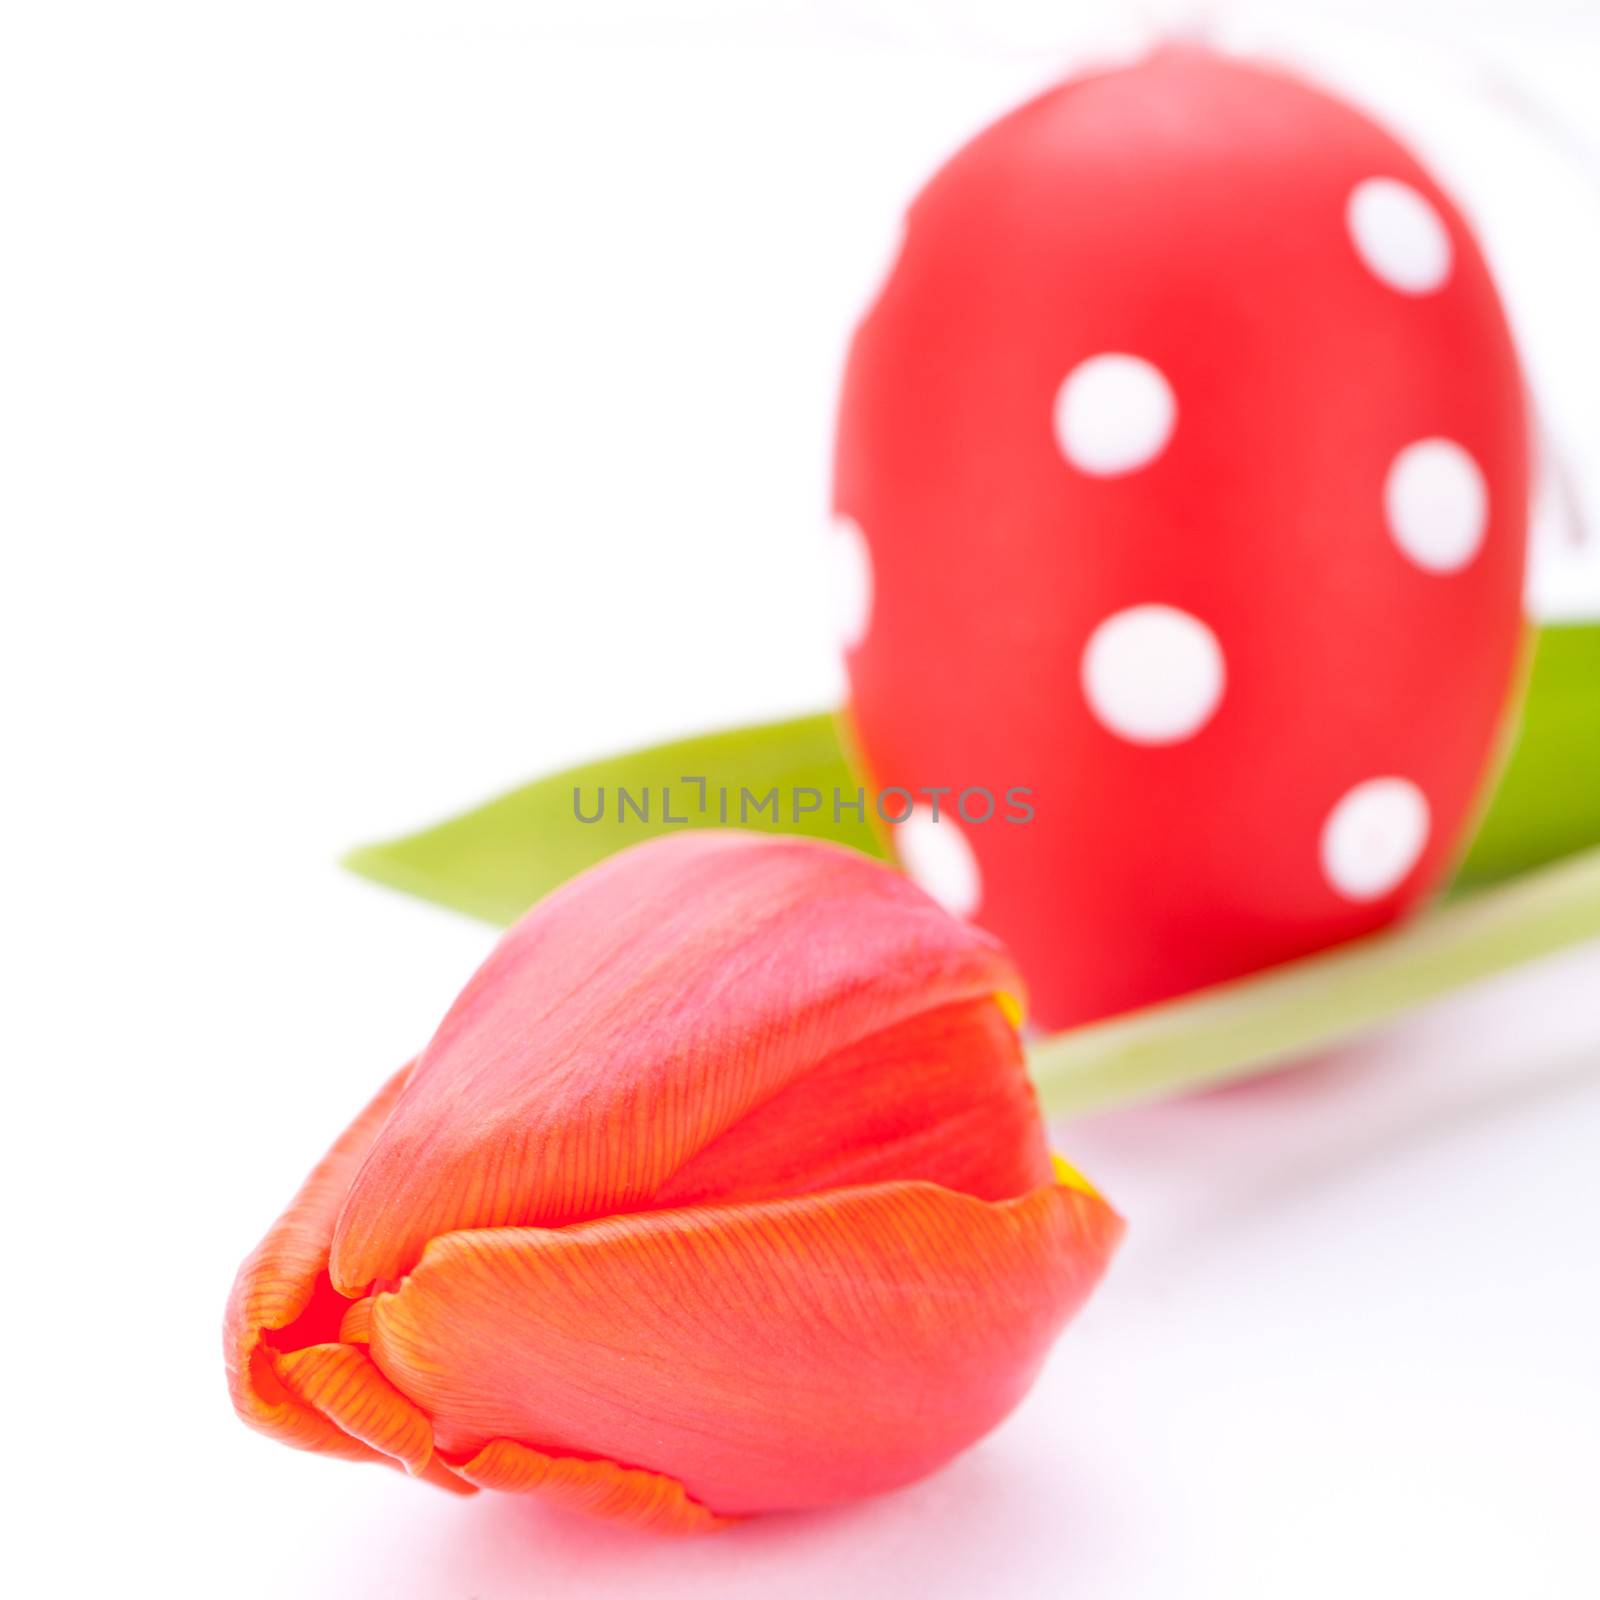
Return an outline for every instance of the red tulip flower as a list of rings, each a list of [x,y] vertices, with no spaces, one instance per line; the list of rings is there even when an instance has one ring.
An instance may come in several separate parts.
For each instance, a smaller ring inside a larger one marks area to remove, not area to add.
[[[1024,1394],[1055,1337],[1101,1276],[1123,1225],[1097,1194],[1048,1153],[1014,1025],[1019,976],[997,942],[945,913],[905,878],[851,851],[817,842],[729,833],[680,833],[620,854],[560,889],[511,929],[453,1006],[431,1043],[356,1119],[240,1271],[227,1311],[226,1348],[233,1403],[246,1422],[300,1449],[394,1464],[451,1489],[509,1489],[662,1530],[695,1531],[755,1512],[822,1505],[893,1488],[928,1473],[993,1427]]]

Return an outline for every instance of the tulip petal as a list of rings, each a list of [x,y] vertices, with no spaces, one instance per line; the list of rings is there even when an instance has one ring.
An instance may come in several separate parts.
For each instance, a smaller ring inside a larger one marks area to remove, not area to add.
[[[366,1345],[370,1340],[370,1318],[373,1300],[369,1296],[350,1303],[344,1314],[339,1327],[339,1339],[340,1343]]]
[[[421,1412],[397,1394],[360,1349],[343,1356],[334,1341],[351,1302],[334,1292],[326,1271],[334,1223],[352,1177],[400,1095],[411,1068],[407,1067],[389,1080],[309,1176],[291,1204],[240,1269],[229,1300],[224,1323],[224,1348],[230,1393],[237,1412],[246,1423],[290,1445],[348,1459],[404,1463],[421,1476],[459,1492],[473,1492],[441,1464],[431,1462],[431,1429],[425,1440],[417,1427]]]
[[[661,1534],[697,1534],[726,1527],[733,1519],[719,1517],[690,1498],[677,1480],[655,1473],[620,1467],[609,1461],[545,1454],[509,1440],[496,1439],[455,1470],[469,1482],[480,1488],[536,1494],[550,1504]]]
[[[544,1454],[597,1457],[677,1478],[691,1498],[722,1516],[822,1504],[891,1488],[921,1476],[995,1426],[1026,1390],[1057,1332],[1098,1281],[1122,1226],[1105,1202],[1072,1186],[1046,1184],[1016,1199],[994,1204],[925,1183],[887,1183],[754,1204],[710,1206],[602,1219],[554,1230],[522,1228],[461,1232],[434,1240],[399,1288],[374,1296],[370,1353],[384,1373],[432,1417],[437,1445],[457,1459],[507,1439]]]
[[[349,1344],[325,1343],[275,1355],[273,1366],[286,1390],[310,1408],[322,1414],[350,1436],[404,1465],[412,1475],[420,1475],[432,1456],[432,1431],[428,1418],[388,1382],[363,1349]]]
[[[1017,1033],[996,996],[926,1012],[840,1051],[757,1108],[679,1169],[655,1197],[660,1207],[766,1199],[891,1180],[922,1180],[990,1200],[1009,1199],[1050,1180],[1053,1169]]]
[[[945,914],[906,878],[856,852],[817,841],[701,831],[660,838],[604,863],[547,897],[506,936],[448,1013],[351,1186],[330,1252],[332,1283],[351,1299],[410,1270],[432,1237],[464,1229],[517,1225],[553,1226],[650,1207],[665,1182],[708,1144],[821,1060],[930,1009],[1021,988],[1015,970],[995,940]]]

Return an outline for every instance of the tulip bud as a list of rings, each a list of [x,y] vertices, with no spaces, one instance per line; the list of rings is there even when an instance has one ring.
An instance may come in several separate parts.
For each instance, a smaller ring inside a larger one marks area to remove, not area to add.
[[[238,1274],[225,1325],[230,1391],[244,1421],[298,1448],[400,1465],[449,1489],[510,1489],[664,1531],[697,1531],[753,1512],[814,1506],[889,1489],[925,1475],[993,1427],[1024,1394],[1056,1335],[1101,1276],[1123,1225],[1094,1190],[1049,1156],[1015,1028],[1018,974],[995,940],[949,916],[903,877],[857,853],[813,841],[721,832],[674,834],[615,856],[549,896],[510,930],[452,1007],[428,1048],[352,1124]]]

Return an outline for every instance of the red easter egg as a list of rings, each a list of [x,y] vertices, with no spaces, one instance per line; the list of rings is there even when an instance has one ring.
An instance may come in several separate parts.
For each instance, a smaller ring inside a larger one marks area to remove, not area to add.
[[[1364,115],[1288,74],[1186,47],[1062,85],[1012,112],[964,147],[914,200],[895,270],[854,336],[842,395],[836,461],[837,532],[866,582],[848,661],[854,731],[875,784],[943,793],[936,824],[927,795],[896,841],[913,873],[954,869],[934,890],[1009,943],[1030,981],[1035,1018],[1055,1028],[1135,1007],[1373,931],[1417,904],[1450,870],[1482,795],[1517,679],[1528,484],[1528,423],[1517,357],[1493,282],[1463,217],[1415,157]]]

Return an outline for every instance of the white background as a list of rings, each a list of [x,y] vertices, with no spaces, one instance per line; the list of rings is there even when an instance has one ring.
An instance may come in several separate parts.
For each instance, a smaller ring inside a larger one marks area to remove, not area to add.
[[[224,1396],[217,1325],[233,1270],[347,1116],[425,1036],[491,941],[490,931],[340,875],[342,847],[433,819],[548,766],[670,734],[830,703],[841,693],[819,567],[833,396],[848,326],[881,267],[901,203],[956,142],[1092,48],[1123,48],[1162,8],[882,3],[88,5],[14,2],[0,24],[0,473],[4,534],[6,1123],[5,1390],[15,1594],[462,1597],[605,1595],[1578,1596],[1600,1591],[1599,947],[1573,953],[1263,1084],[1062,1129],[1061,1142],[1133,1219],[1126,1253],[1017,1415],[933,1481],[873,1504],[666,1546],[489,1495],[459,1503],[391,1473],[289,1453],[237,1425]],[[1505,274],[1552,430],[1592,500],[1600,451],[1594,7],[1479,2],[1430,18],[1421,7],[1221,9],[1223,20],[1392,106],[1473,205]],[[1535,589],[1542,609],[1600,606],[1600,564],[1557,528]]]

